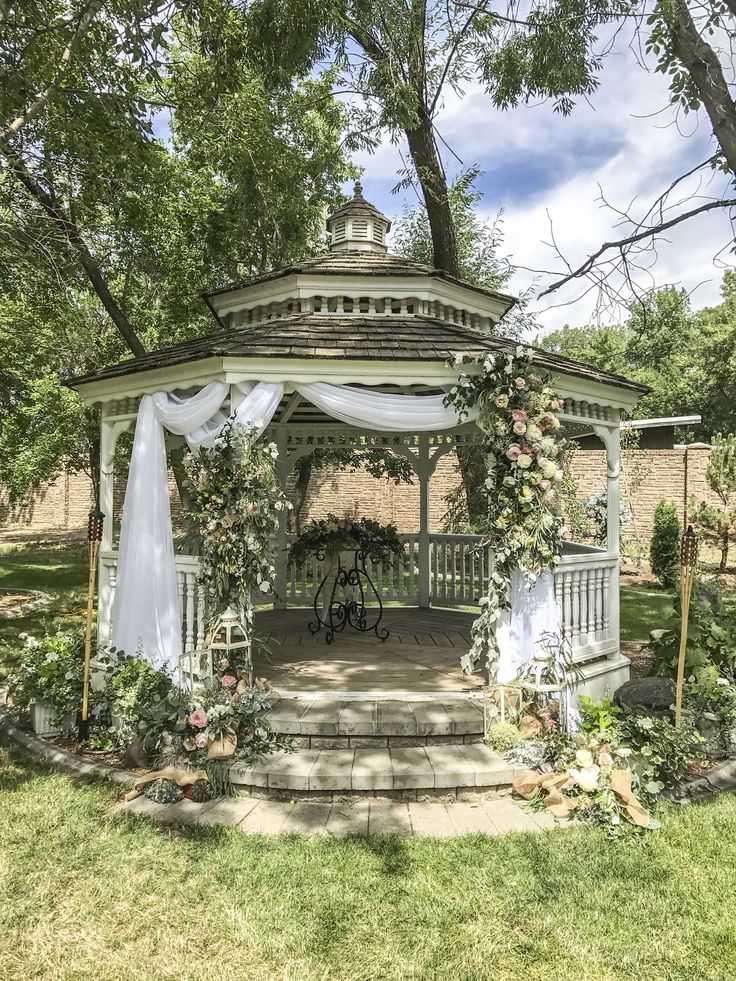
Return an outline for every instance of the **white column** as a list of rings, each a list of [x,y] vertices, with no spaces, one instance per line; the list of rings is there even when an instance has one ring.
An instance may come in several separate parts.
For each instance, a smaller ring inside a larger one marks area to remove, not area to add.
[[[119,434],[132,427],[133,419],[109,419],[103,415],[101,421],[99,508],[105,515],[98,568],[98,641],[103,644],[110,641],[112,604],[114,593],[110,579],[110,570],[103,560],[105,553],[109,553],[113,547],[114,521],[114,485],[115,477],[114,468],[116,444]]]
[[[607,550],[609,557],[616,559],[615,565],[611,572],[608,594],[606,600],[610,625],[616,641],[616,652],[609,656],[617,657],[620,635],[620,454],[620,430],[617,423],[615,428],[594,427],[594,431],[604,444],[606,449],[607,469]]]
[[[427,608],[430,604],[430,556],[429,533],[429,487],[430,471],[429,438],[426,433],[419,436],[419,449],[417,465],[417,471],[420,487],[420,525],[418,543],[419,550],[418,559],[418,604],[420,608]]]
[[[279,524],[276,542],[275,566],[276,570],[276,592],[273,604],[273,609],[285,609],[287,604],[288,568],[287,535],[288,512],[284,510],[279,513]],[[285,492],[290,469],[290,461],[288,456],[285,425],[280,424],[276,426],[276,439],[278,451],[276,470],[281,490]]]

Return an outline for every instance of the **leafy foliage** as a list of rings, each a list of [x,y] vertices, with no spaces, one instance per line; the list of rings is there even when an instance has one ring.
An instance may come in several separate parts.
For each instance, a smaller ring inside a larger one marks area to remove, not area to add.
[[[689,615],[685,662],[687,674],[698,678],[712,674],[714,668],[718,673],[730,675],[736,666],[736,617],[730,607],[725,605],[722,593],[717,583],[699,579],[694,582]],[[670,619],[671,626],[660,639],[653,643],[655,673],[659,675],[672,674],[677,668],[681,630],[681,600],[679,596],[675,599],[673,612]]]
[[[717,546],[721,550],[720,571],[725,572],[727,567],[729,548],[736,534],[736,435],[725,436],[718,434],[713,437],[713,445],[706,470],[706,479],[710,489],[717,495],[722,505],[718,507],[705,501],[693,502],[693,521],[704,538]]]
[[[365,517],[358,521],[347,518],[339,518],[331,514],[327,518],[310,522],[292,546],[290,552],[290,560],[300,562],[309,555],[315,553],[334,553],[359,549],[376,564],[388,563],[393,555],[403,556],[404,546],[394,525],[382,525],[376,521]]]
[[[16,649],[20,646],[20,664],[18,670],[8,678],[9,699],[14,711],[22,714],[27,712],[34,702],[42,703],[50,707],[52,725],[59,725],[69,713],[76,712],[81,706],[83,682],[84,648],[84,638],[81,631],[61,630],[38,638],[21,634]]]
[[[650,561],[651,569],[666,589],[674,589],[679,577],[680,550],[682,531],[676,504],[670,500],[662,498],[655,509],[650,550]]]

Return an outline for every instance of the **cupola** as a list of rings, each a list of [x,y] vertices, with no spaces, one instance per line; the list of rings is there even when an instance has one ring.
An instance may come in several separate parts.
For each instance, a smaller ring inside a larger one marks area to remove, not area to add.
[[[360,182],[355,182],[353,198],[327,218],[326,225],[330,238],[330,248],[332,252],[354,251],[387,253],[386,237],[392,223],[372,204],[364,199]]]

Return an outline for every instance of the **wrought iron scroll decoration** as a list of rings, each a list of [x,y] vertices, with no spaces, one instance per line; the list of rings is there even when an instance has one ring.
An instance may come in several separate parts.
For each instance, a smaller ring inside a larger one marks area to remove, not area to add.
[[[324,576],[315,594],[313,608],[316,619],[308,624],[310,632],[316,635],[324,626],[326,630],[325,639],[328,644],[332,643],[336,635],[344,630],[347,625],[360,632],[373,632],[379,640],[384,641],[389,637],[389,630],[381,625],[383,614],[383,605],[377,588],[366,568],[366,556],[360,548],[353,552],[353,564],[347,567],[342,565],[342,555],[338,560],[338,569],[335,575],[328,573]],[[323,561],[326,553],[323,548],[315,553],[318,560]],[[329,602],[323,602],[329,589]],[[338,590],[342,590],[342,598],[339,598]]]

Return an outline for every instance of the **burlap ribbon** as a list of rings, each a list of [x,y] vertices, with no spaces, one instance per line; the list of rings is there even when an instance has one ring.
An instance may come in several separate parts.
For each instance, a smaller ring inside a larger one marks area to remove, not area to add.
[[[530,800],[538,789],[546,794],[545,803],[554,817],[565,818],[578,806],[576,801],[561,792],[574,783],[568,772],[544,774],[529,770],[524,770],[513,779],[512,784],[514,790],[526,800]],[[646,829],[650,821],[650,815],[633,793],[631,787],[631,773],[626,770],[613,770],[610,775],[610,785],[618,800],[634,824]]]
[[[144,787],[150,783],[160,779],[173,781],[180,787],[186,786],[201,780],[208,780],[207,772],[201,769],[195,770],[170,766],[163,769],[148,773],[138,778],[133,789],[124,796],[125,801],[132,800],[142,794]]]

